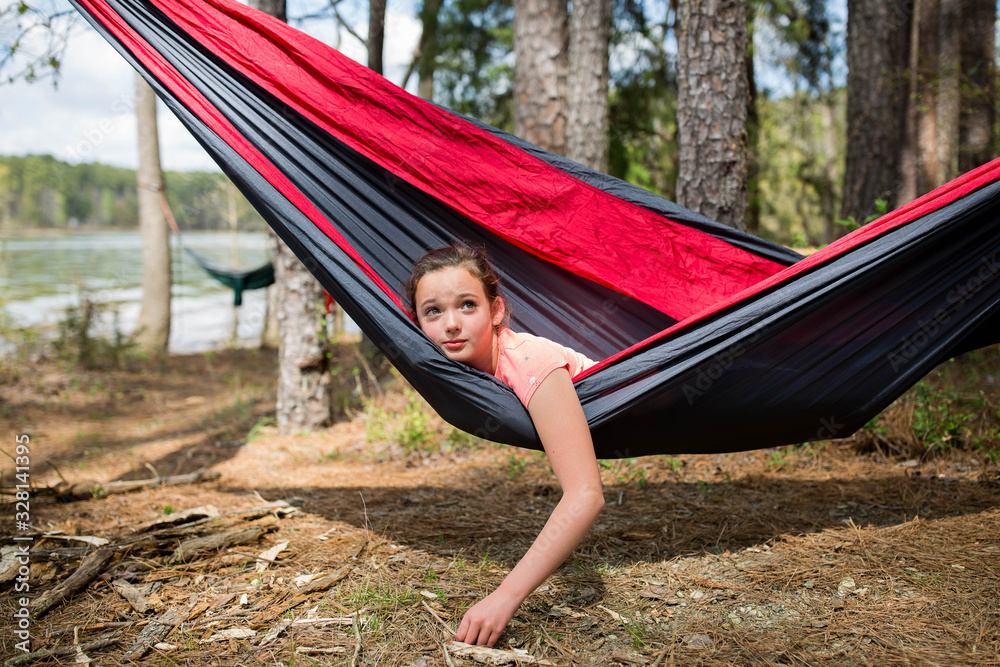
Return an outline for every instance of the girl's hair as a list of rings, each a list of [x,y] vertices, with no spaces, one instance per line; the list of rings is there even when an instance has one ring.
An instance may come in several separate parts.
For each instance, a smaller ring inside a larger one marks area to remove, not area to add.
[[[463,268],[481,283],[491,308],[498,298],[504,302],[505,314],[500,326],[506,326],[509,321],[509,308],[500,288],[500,278],[483,249],[473,246],[454,244],[453,245],[431,251],[419,258],[415,263],[410,276],[405,285],[406,294],[411,311],[416,315],[415,295],[419,281],[428,274],[448,268]]]

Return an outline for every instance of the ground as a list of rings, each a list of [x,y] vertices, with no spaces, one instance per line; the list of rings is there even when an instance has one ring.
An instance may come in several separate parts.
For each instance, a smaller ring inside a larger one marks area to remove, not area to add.
[[[95,548],[67,536],[101,536],[117,546],[103,576],[31,622],[32,650],[110,640],[82,651],[98,665],[121,665],[139,636],[172,609],[182,621],[138,662],[167,665],[473,665],[450,641],[465,609],[499,582],[529,545],[560,495],[542,455],[474,440],[442,422],[391,372],[379,386],[350,371],[354,350],[347,346],[333,360],[341,372],[338,422],[322,432],[279,435],[273,424],[276,357],[274,350],[234,350],[123,364],[116,370],[87,371],[42,357],[0,369],[0,411],[7,453],[13,456],[18,434],[30,437],[30,530],[14,531],[14,503],[4,503],[3,546],[15,545],[14,535],[30,536],[33,553],[28,581],[33,599],[66,579]],[[526,601],[496,646],[527,665],[530,658],[565,665],[1000,665],[1000,489],[995,428],[972,439],[958,427],[941,430],[947,419],[969,424],[978,415],[932,412],[921,401],[931,394],[951,405],[963,399],[927,383],[915,400],[852,439],[753,452],[611,461],[602,464],[607,507],[573,557]],[[161,523],[191,509],[223,515],[200,527],[252,527],[256,531],[179,557],[174,549],[193,534]],[[201,469],[221,473],[215,480],[122,493],[99,491],[104,482],[183,474]],[[976,409],[999,417],[996,353],[974,359]],[[134,585],[151,605],[140,613],[111,586],[122,579]],[[0,632],[0,657],[17,659],[14,622]],[[2,617],[14,619],[19,602],[3,573]],[[292,507],[269,506],[254,516],[229,514],[282,500]],[[325,585],[309,592],[306,575],[332,575]],[[1,486],[9,493],[17,482],[7,464]],[[73,501],[69,485],[92,491]],[[88,662],[72,653],[49,661]],[[256,557],[286,541],[283,551]]]

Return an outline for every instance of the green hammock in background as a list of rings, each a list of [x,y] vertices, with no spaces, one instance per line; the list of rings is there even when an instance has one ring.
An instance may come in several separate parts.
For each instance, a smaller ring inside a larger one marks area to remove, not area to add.
[[[234,306],[242,305],[242,291],[265,288],[274,283],[274,269],[273,264],[269,262],[258,267],[243,271],[231,269],[215,263],[209,260],[182,244],[183,249],[213,278],[234,291]]]

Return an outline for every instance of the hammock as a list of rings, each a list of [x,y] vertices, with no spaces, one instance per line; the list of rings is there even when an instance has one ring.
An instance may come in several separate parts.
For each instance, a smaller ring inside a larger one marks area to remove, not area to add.
[[[242,291],[266,288],[275,282],[274,266],[270,261],[257,267],[246,270],[239,270],[223,266],[208,259],[183,243],[180,231],[167,200],[165,192],[162,188],[158,188],[162,210],[171,230],[177,238],[179,244],[198,265],[214,279],[234,291],[234,307],[242,306]]]
[[[265,288],[274,283],[274,265],[270,262],[248,270],[237,270],[215,263],[188,247],[181,245],[184,249],[200,267],[218,282],[234,291],[234,306],[242,306],[242,291]]]
[[[505,133],[418,99],[315,40],[262,13],[226,0],[73,0],[74,4],[146,79],[315,276],[444,419],[470,433],[502,443],[541,448],[529,416],[511,390],[487,374],[450,360],[414,325],[399,297],[413,261],[425,251],[459,239],[485,244],[494,259],[513,307],[512,328],[551,338],[601,362],[574,379],[600,457],[733,451],[846,436],[858,429],[939,363],[959,353],[1000,340],[1000,160],[996,160],[875,221],[807,258],[719,224],[635,187],[546,152]]]

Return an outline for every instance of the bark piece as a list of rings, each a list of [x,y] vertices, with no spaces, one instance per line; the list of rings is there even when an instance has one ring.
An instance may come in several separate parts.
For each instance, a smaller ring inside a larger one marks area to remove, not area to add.
[[[456,656],[470,658],[479,663],[495,665],[505,665],[512,662],[517,664],[554,666],[556,664],[548,660],[517,652],[472,645],[461,642],[451,641],[446,644],[446,648],[451,654]]]
[[[311,582],[301,589],[299,593],[293,597],[287,602],[268,613],[254,623],[252,627],[257,628],[265,626],[276,617],[280,616],[286,611],[310,599],[312,593],[330,588],[346,578],[351,569],[351,565],[345,565],[334,572]]]
[[[267,517],[252,525],[221,533],[189,539],[181,543],[169,557],[168,562],[175,563],[185,562],[197,554],[227,545],[252,543],[258,540],[278,522],[272,517]]]
[[[139,590],[123,579],[116,579],[111,582],[112,588],[129,603],[133,610],[140,614],[143,614],[152,607],[147,599]]]
[[[125,660],[137,660],[146,654],[153,645],[163,640],[172,629],[183,621],[187,614],[187,608],[170,608],[147,625],[139,635],[130,649],[121,657]]]

